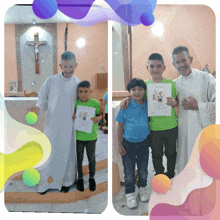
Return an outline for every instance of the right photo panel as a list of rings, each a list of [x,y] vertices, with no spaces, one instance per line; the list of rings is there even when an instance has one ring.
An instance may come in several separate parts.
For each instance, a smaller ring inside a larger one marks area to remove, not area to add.
[[[139,25],[131,27],[113,21],[112,32],[113,92],[112,96],[113,100],[112,106],[113,150],[113,207],[119,214],[134,216],[146,215],[150,217],[157,216],[198,216],[210,214],[214,208],[216,201],[215,173],[217,172],[215,166],[209,161],[216,161],[214,151],[207,147],[209,142],[208,138],[211,133],[215,132],[216,114],[216,24],[215,15],[212,9],[204,5],[157,5],[154,14],[155,20],[153,24],[149,26]]]

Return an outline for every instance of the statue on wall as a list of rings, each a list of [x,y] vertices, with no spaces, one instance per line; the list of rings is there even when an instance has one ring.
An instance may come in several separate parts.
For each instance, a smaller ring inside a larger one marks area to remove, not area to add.
[[[46,41],[39,41],[39,35],[37,31],[34,35],[34,41],[27,41],[26,44],[28,46],[34,46],[35,52],[35,66],[36,74],[39,74],[39,46],[44,45],[48,44],[47,43]]]

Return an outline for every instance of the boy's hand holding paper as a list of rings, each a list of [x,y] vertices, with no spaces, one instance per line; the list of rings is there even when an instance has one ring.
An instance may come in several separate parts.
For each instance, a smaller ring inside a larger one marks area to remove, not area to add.
[[[102,118],[101,114],[100,116],[91,118],[91,119],[94,123],[98,123]]]
[[[178,107],[179,103],[177,99],[173,97],[167,97],[167,103],[166,104],[173,107]]]

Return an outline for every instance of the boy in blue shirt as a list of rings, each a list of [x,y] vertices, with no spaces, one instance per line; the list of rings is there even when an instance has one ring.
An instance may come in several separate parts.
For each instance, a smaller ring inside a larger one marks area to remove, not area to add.
[[[149,146],[149,138],[150,130],[148,124],[147,104],[143,99],[146,95],[146,85],[144,81],[138,78],[134,78],[128,83],[127,88],[132,98],[126,110],[120,110],[116,118],[117,123],[118,121],[117,135],[117,139],[119,148],[119,152],[122,157],[123,164],[124,168],[125,180],[125,191],[127,202],[128,208],[135,208],[137,205],[136,199],[134,194],[135,190],[135,186],[134,185],[136,181],[135,174],[135,165],[137,162],[139,180],[138,181],[139,195],[142,202],[148,201],[148,197],[146,188],[147,182],[148,168]]]

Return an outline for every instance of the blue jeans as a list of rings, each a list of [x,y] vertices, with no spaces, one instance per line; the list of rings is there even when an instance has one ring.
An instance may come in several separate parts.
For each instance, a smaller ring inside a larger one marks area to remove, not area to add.
[[[149,135],[144,141],[136,143],[130,142],[123,138],[123,142],[122,142],[124,149],[125,147],[126,154],[122,156],[122,160],[124,168],[125,182],[125,194],[127,194],[135,192],[135,187],[134,185],[136,181],[135,174],[135,165],[137,162],[138,172],[138,187],[145,187],[147,184],[148,168],[149,148]]]

